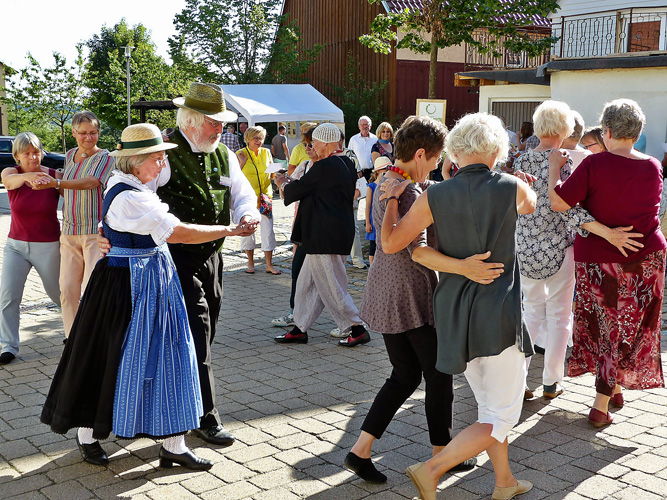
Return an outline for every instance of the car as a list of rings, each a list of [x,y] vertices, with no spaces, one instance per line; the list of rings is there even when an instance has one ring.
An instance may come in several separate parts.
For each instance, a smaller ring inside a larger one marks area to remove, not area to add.
[[[0,172],[7,167],[12,167],[16,166],[16,162],[12,154],[13,141],[15,140],[15,136],[0,136]],[[50,168],[59,169],[64,167],[65,159],[65,155],[61,153],[53,153],[45,150],[45,155],[41,163],[44,166]]]

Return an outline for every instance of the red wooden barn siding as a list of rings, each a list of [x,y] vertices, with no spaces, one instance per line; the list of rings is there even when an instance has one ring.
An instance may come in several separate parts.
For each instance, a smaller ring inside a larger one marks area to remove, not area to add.
[[[382,97],[384,112],[387,120],[396,112],[393,110],[392,83],[395,79],[392,67],[395,63],[395,54],[385,55],[376,53],[359,42],[359,36],[369,33],[372,20],[385,9],[377,4],[370,5],[366,0],[286,0],[283,12],[287,15],[287,22],[296,20],[302,35],[301,48],[311,48],[316,42],[325,46],[315,63],[311,65],[306,74],[307,81],[337,105],[341,104],[328,82],[338,86],[345,86],[346,70],[349,51],[360,64],[361,75],[368,82],[380,83],[388,79],[388,84],[383,93]],[[348,120],[358,117],[344,117]]]
[[[462,72],[464,67],[463,63],[438,62],[436,99],[447,99],[446,118],[446,124],[450,129],[459,117],[471,112],[477,112],[479,108],[479,95],[476,88],[469,88],[475,92],[468,92],[468,88],[454,86],[454,75],[458,72]],[[416,113],[416,99],[421,98],[428,98],[428,83],[429,61],[419,61],[397,60],[397,72],[396,91],[397,97],[396,112],[403,118]]]

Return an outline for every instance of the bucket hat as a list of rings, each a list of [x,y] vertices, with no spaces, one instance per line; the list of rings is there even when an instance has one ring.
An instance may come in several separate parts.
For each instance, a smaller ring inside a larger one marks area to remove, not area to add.
[[[185,108],[193,110],[203,114],[215,120],[222,122],[236,121],[238,117],[237,114],[226,109],[223,89],[219,85],[213,84],[195,82],[191,84],[185,97],[180,97],[173,99],[173,103],[180,108]]]
[[[152,124],[144,123],[127,126],[123,131],[121,137],[121,142],[117,145],[117,149],[108,154],[111,156],[120,157],[151,153],[171,149],[177,147],[177,144],[163,142],[162,135],[158,127]]]
[[[377,171],[383,169],[384,169],[392,165],[392,162],[388,157],[384,156],[379,156],[374,162],[374,166],[373,171]]]

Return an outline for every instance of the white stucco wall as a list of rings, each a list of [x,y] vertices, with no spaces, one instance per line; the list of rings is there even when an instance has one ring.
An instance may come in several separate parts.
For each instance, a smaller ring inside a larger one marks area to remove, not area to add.
[[[541,85],[531,85],[517,84],[515,85],[494,85],[480,86],[479,101],[479,111],[490,113],[492,108],[492,103],[497,101],[502,102],[532,101],[541,102],[551,97],[551,91],[549,86]]]
[[[551,94],[553,99],[566,101],[574,110],[580,111],[588,127],[597,124],[601,112],[605,103],[617,98],[629,98],[637,101],[646,115],[647,121],[645,132],[647,139],[647,153],[662,160],[663,155],[662,144],[666,141],[667,122],[667,68],[644,68],[585,71],[564,71],[551,74]]]

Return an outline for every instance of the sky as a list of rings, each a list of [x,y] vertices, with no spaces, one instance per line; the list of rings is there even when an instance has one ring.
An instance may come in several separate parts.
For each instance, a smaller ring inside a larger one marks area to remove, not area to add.
[[[103,25],[112,27],[124,17],[130,26],[141,23],[151,31],[151,38],[157,49],[157,53],[168,60],[167,39],[175,33],[173,22],[174,16],[182,11],[186,0],[0,0],[2,16],[2,43],[0,43],[0,62],[17,69],[25,67],[27,63],[26,56],[28,51],[44,66],[51,66],[53,60],[51,55],[53,51],[59,52],[67,58],[68,63],[73,63],[76,56],[76,44],[100,33]]]

